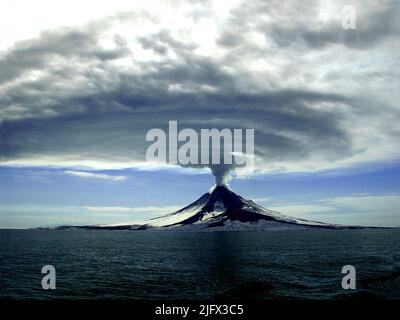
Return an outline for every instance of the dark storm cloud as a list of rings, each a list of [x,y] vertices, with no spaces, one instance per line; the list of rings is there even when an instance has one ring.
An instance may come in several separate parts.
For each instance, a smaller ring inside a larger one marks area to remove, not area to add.
[[[342,2],[338,1],[325,13],[333,15],[332,19],[326,21],[318,19],[322,9],[320,4],[330,4],[330,1],[311,1],[303,2],[297,1],[281,3],[281,1],[248,1],[246,6],[235,9],[231,19],[231,25],[223,29],[218,41],[221,46],[234,47],[246,41],[246,33],[253,30],[259,31],[266,37],[271,39],[280,47],[294,46],[304,44],[309,47],[316,49],[326,46],[336,44],[343,45],[355,49],[364,49],[375,46],[389,39],[397,39],[400,28],[398,21],[400,13],[400,5],[395,2],[384,2],[352,1]],[[354,7],[356,16],[356,29],[345,30],[342,26],[342,10],[345,5],[350,5]]]
[[[12,80],[31,70],[41,70],[51,63],[54,58],[58,56],[65,58],[110,60],[118,58],[129,53],[129,51],[124,44],[123,39],[116,37],[115,41],[117,48],[110,50],[103,50],[98,47],[99,31],[93,30],[67,30],[45,32],[37,39],[30,40],[19,43],[8,53],[0,60],[0,83]]]
[[[57,57],[70,59],[71,63],[75,62],[95,59],[100,61],[113,60],[129,54],[130,50],[127,48],[125,39],[117,34],[113,36],[115,47],[111,49],[106,49],[102,48],[99,42],[103,35],[102,33],[116,23],[150,21],[155,19],[148,12],[121,12],[90,23],[81,28],[75,27],[66,27],[53,30],[43,31],[38,38],[31,39],[18,42],[9,50],[0,54],[0,83],[12,80],[32,70],[39,70],[46,69],[53,61]]]
[[[145,49],[150,49],[154,51],[159,54],[164,55],[171,49],[182,53],[184,52],[189,53],[189,51],[195,49],[196,46],[193,44],[187,44],[178,40],[173,38],[168,30],[162,30],[159,32],[145,37],[141,37],[137,40],[143,47]]]
[[[0,58],[0,87],[3,93],[0,97],[0,149],[3,161],[16,161],[39,157],[74,157],[80,159],[98,159],[108,161],[143,161],[148,144],[144,141],[146,133],[151,128],[167,128],[169,120],[177,120],[179,128],[189,127],[198,130],[202,128],[254,128],[256,154],[262,164],[291,162],[315,169],[314,161],[334,162],[354,157],[363,150],[352,126],[367,126],[371,123],[385,139],[398,135],[390,122],[380,122],[382,115],[390,113],[393,119],[398,116],[398,109],[388,107],[391,101],[379,102],[379,108],[365,106],[366,97],[336,90],[337,70],[328,68],[321,73],[327,74],[323,88],[299,79],[316,77],[312,60],[309,66],[293,63],[284,68],[269,71],[268,67],[280,66],[280,59],[292,60],[294,56],[300,56],[329,49],[328,43],[340,43],[348,50],[354,49],[345,42],[339,42],[332,23],[316,32],[304,22],[315,14],[315,9],[311,4],[270,8],[261,2],[250,2],[242,9],[235,9],[215,37],[216,41],[215,55],[205,55],[196,51],[200,44],[192,39],[179,37],[162,25],[157,31],[137,35],[134,41],[140,48],[128,45],[133,40],[108,31],[113,24],[104,21],[87,25],[81,28],[65,28],[44,32],[38,38],[18,43]],[[396,35],[393,23],[396,15],[385,9],[370,14],[370,19],[379,17],[360,30],[358,46],[365,49]],[[255,42],[250,35],[255,33],[271,38],[280,48]],[[250,69],[250,63],[261,57],[268,71]],[[111,34],[112,49],[103,47],[101,43],[105,33]],[[298,20],[288,20],[300,6],[306,16]],[[33,70],[42,72],[36,79],[28,79]],[[138,59],[139,48],[145,52],[144,59]],[[122,59],[128,59],[131,65],[117,64]],[[308,48],[296,43],[299,38],[304,40]],[[265,22],[264,14],[276,19]],[[223,54],[217,55],[218,50],[224,50]]]
[[[203,128],[256,128],[256,153],[271,161],[279,161],[292,158],[305,159],[315,152],[322,154],[328,159],[339,158],[351,154],[351,140],[345,131],[339,129],[341,117],[340,113],[323,111],[311,111],[304,102],[317,103],[321,101],[343,101],[342,97],[303,92],[284,92],[256,96],[232,94],[171,94],[159,89],[153,88],[152,95],[146,98],[146,92],[129,93],[124,89],[88,97],[74,98],[68,104],[75,105],[85,105],[91,111],[75,116],[14,121],[4,122],[0,133],[7,143],[2,146],[3,158],[23,158],[33,154],[47,155],[70,154],[90,158],[108,159],[114,157],[128,158],[134,160],[144,160],[146,145],[144,138],[147,131],[152,128],[159,127],[167,131],[168,120],[178,120],[180,128],[189,127],[199,130]],[[119,111],[115,108],[105,109],[113,105],[127,105],[127,110]]]

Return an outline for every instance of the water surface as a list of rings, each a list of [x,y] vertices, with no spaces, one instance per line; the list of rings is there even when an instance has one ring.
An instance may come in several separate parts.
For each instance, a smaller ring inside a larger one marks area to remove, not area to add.
[[[220,299],[344,299],[377,298],[400,299],[400,230],[355,230],[288,232],[221,232],[203,233],[131,231],[41,230],[0,230],[0,299]],[[357,271],[357,290],[350,291],[341,289],[342,267],[348,264],[355,266]],[[43,290],[41,286],[41,268],[48,264],[54,265],[57,273],[57,290]]]

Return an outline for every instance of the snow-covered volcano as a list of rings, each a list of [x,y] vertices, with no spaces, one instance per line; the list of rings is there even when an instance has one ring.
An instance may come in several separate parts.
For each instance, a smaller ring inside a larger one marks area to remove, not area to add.
[[[179,210],[168,215],[157,218],[151,219],[142,223],[130,224],[123,224],[103,226],[89,226],[80,228],[122,230],[143,230],[147,229],[160,230],[198,230],[207,231],[230,230],[270,230],[275,229],[279,230],[294,229],[327,228],[332,229],[347,228],[343,226],[328,224],[289,217],[262,207],[250,200],[247,200],[236,194],[225,186],[218,186],[203,195],[197,200],[189,205]]]

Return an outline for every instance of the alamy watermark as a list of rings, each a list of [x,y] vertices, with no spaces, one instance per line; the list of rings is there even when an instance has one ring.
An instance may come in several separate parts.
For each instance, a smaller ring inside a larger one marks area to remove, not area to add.
[[[341,24],[343,29],[346,30],[352,30],[356,29],[356,10],[354,6],[350,5],[347,5],[342,8],[342,19]]]
[[[56,271],[54,266],[50,265],[46,265],[42,267],[41,273],[46,275],[43,277],[41,282],[42,288],[46,290],[51,289],[53,290],[56,289]]]
[[[341,283],[342,289],[347,290],[352,289],[352,290],[356,289],[356,270],[354,266],[350,265],[347,265],[343,266],[341,273],[346,275],[343,278]]]
[[[177,164],[185,166],[194,166],[199,165],[203,166],[212,165],[233,165],[245,168],[246,172],[252,172],[254,168],[254,129],[230,129],[226,128],[219,130],[215,128],[211,129],[200,129],[200,135],[195,129],[187,128],[178,131],[178,125],[177,121],[169,121],[168,132],[158,128],[150,129],[146,135],[146,141],[153,142],[147,149],[146,154],[146,160],[152,162],[157,162],[173,164]],[[243,139],[245,139],[245,143],[243,145]]]
[[[322,7],[319,11],[317,20],[321,23],[331,22],[336,21],[340,24],[343,30],[355,30],[357,27],[357,14],[355,6],[351,5],[346,5],[337,7],[332,4],[326,3],[326,5]]]

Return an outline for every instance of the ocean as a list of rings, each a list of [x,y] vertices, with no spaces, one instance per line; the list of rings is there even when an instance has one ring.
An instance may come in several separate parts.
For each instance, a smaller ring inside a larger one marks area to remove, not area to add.
[[[334,299],[400,299],[400,230],[377,230],[356,230],[277,232],[183,232],[58,230],[0,230],[0,299],[186,299],[190,300],[205,299],[275,300]],[[53,265],[56,270],[56,290],[42,290],[41,282],[43,275],[40,271],[44,265]],[[353,265],[356,270],[356,290],[342,290],[341,281],[344,276],[341,272],[343,265]]]

